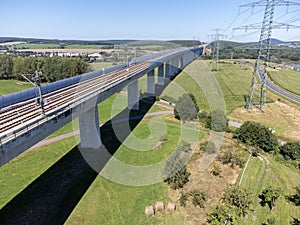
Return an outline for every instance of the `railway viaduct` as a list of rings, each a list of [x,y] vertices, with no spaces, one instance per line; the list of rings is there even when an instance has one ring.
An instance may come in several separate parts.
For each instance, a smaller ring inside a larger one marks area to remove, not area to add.
[[[40,106],[36,101],[38,97],[37,89],[34,88],[0,97],[0,166],[6,163],[70,122],[75,118],[79,118],[81,148],[97,149],[102,145],[101,140],[97,105],[112,95],[120,91],[127,86],[128,92],[128,109],[133,110],[139,110],[139,98],[138,79],[147,74],[147,92],[152,95],[155,95],[155,80],[157,80],[157,85],[163,86],[166,80],[171,80],[190,63],[201,55],[204,47],[195,47],[193,48],[184,48],[162,52],[156,54],[135,58],[131,62],[113,67],[81,75],[44,85],[40,88],[45,102],[43,114]],[[155,69],[159,78],[155,79]]]

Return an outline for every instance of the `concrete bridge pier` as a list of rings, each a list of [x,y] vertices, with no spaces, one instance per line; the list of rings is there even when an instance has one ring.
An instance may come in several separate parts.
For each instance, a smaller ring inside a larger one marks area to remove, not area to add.
[[[138,79],[135,79],[137,80],[131,82],[128,86],[128,109],[131,110],[139,110],[139,96],[138,83]]]
[[[155,76],[154,70],[150,71],[147,75],[147,93],[151,94],[155,94],[155,78],[154,74]]]
[[[174,61],[174,73],[176,76],[179,72],[179,57],[177,57],[173,59]]]
[[[177,60],[177,56],[175,59],[174,57],[171,61],[170,75],[171,79],[175,77],[177,75],[178,69],[178,63],[179,61]]]
[[[164,84],[164,64],[163,64],[159,66],[158,69],[158,84],[159,86],[163,86]]]
[[[79,116],[80,137],[81,143],[81,148],[98,149],[100,148],[102,144],[101,140],[100,131],[99,120],[98,111],[98,107],[96,106],[83,114]]]
[[[180,56],[179,63],[180,63],[179,68],[179,69],[181,72],[184,68],[184,60],[183,56]]]
[[[171,61],[167,61],[165,64],[165,78],[169,80],[171,79]]]

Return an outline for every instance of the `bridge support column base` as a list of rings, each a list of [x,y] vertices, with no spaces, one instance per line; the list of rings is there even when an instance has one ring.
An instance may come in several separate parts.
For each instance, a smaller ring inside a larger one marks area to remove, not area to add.
[[[131,110],[139,110],[139,99],[138,84],[138,80],[136,80],[132,82],[128,85],[128,109]]]
[[[96,106],[83,114],[83,115],[79,116],[80,137],[81,143],[81,148],[85,148],[96,149],[100,148],[102,144],[100,134],[99,118],[98,113],[98,107]]]

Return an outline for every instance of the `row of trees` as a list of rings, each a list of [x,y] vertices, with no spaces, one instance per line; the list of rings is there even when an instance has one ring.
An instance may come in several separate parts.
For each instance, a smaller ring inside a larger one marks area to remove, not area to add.
[[[23,57],[17,57],[6,55],[0,55],[0,79],[14,79],[23,80],[21,74],[27,75],[34,74],[37,69],[40,72],[42,81],[45,82],[51,82],[70,77],[84,73],[88,71],[88,63],[80,58],[50,57],[45,58]]]

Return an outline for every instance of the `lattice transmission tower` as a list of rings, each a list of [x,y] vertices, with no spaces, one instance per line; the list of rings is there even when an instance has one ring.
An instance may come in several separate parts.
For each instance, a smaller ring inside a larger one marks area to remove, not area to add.
[[[213,56],[212,67],[212,71],[219,71],[219,60],[220,44],[220,38],[223,38],[227,36],[225,35],[220,33],[221,29],[215,29],[215,34],[210,35],[211,39],[214,41]]]
[[[262,24],[255,24],[243,26],[235,29],[246,29],[244,30],[253,29],[261,29],[260,35],[258,52],[258,56],[255,63],[254,70],[252,77],[252,80],[246,104],[246,108],[248,112],[250,111],[252,106],[256,106],[265,113],[266,111],[266,81],[268,64],[270,61],[270,53],[271,41],[272,29],[282,29],[299,28],[299,27],[291,25],[279,23],[274,23],[274,12],[276,6],[291,6],[300,5],[300,3],[292,2],[281,0],[264,0],[243,5],[239,7],[259,7],[264,6],[265,8],[264,16]]]

